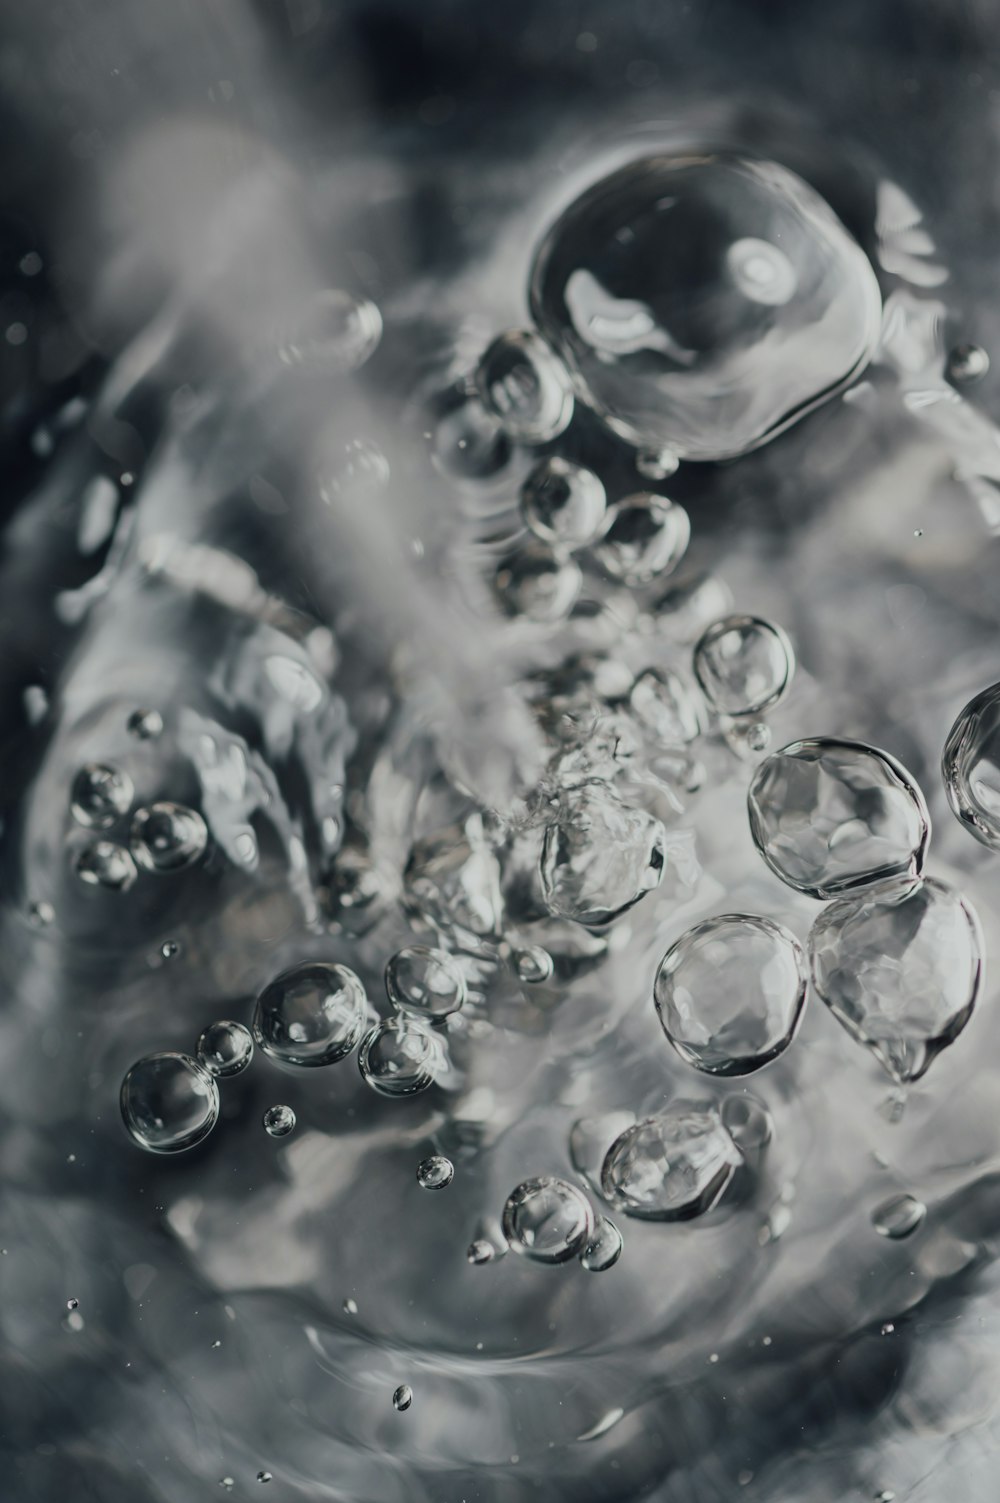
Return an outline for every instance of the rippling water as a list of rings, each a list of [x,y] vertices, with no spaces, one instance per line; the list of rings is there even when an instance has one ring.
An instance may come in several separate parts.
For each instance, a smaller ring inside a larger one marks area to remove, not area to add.
[[[992,699],[955,720],[996,679],[998,484],[996,350],[994,5],[529,5],[287,5],[19,8],[0,59],[4,103],[0,427],[5,462],[0,1100],[0,1442],[5,1498],[171,1503],[224,1495],[362,1503],[519,1503],[526,1498],[678,1502],[993,1499],[997,1427],[998,1031],[991,968],[1000,934]],[[844,778],[815,783],[814,740]],[[751,930],[707,923],[725,913],[755,916]]]

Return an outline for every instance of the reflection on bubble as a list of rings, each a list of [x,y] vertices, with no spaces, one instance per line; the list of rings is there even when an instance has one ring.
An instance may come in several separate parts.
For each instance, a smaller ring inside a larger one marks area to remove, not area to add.
[[[1000,850],[1000,683],[982,691],[963,708],[949,733],[943,752],[942,773],[949,803],[956,816],[980,842],[996,850]]]
[[[131,778],[121,769],[105,764],[91,763],[81,768],[74,778],[71,791],[71,812],[75,820],[83,826],[100,830],[108,829],[128,812],[134,796],[134,788]]]
[[[384,1020],[366,1034],[359,1048],[359,1066],[364,1081],[379,1094],[392,1097],[409,1096],[426,1090],[446,1073],[447,1059],[441,1041],[431,1030],[415,1018],[399,1015]]]
[[[288,1105],[273,1105],[263,1113],[262,1124],[269,1136],[277,1138],[287,1136],[294,1128],[296,1124],[296,1117],[294,1111]]]
[[[504,1235],[512,1248],[535,1261],[552,1264],[566,1262],[579,1254],[591,1239],[594,1227],[593,1211],[587,1198],[568,1182],[552,1176],[543,1176],[524,1181],[511,1193],[504,1206],[502,1222]]]
[[[283,1063],[303,1067],[326,1066],[348,1056],[360,1040],[365,1025],[367,998],[359,978],[347,967],[334,963],[306,962],[285,970],[263,989],[256,1001],[253,1023],[254,1038],[265,1053]]]
[[[197,1054],[200,1062],[215,1078],[226,1078],[239,1074],[248,1067],[253,1055],[253,1040],[249,1030],[241,1023],[225,1020],[219,1020],[211,1024],[202,1032],[197,1045]]]
[[[609,507],[601,536],[591,549],[592,556],[611,577],[631,587],[645,586],[673,571],[685,554],[690,538],[690,522],[685,509],[663,497],[643,492],[625,497]]]
[[[705,1213],[718,1203],[743,1159],[715,1111],[679,1105],[627,1128],[608,1149],[600,1172],[604,1197],[616,1208],[633,1217],[663,1221],[692,1219]]]
[[[554,915],[588,925],[605,925],[627,910],[659,884],[665,864],[665,832],[659,820],[642,810],[629,808],[608,791],[586,785],[565,796],[560,805],[557,819],[546,827],[541,858],[540,878],[545,903]]]
[[[85,844],[76,851],[73,862],[74,872],[85,885],[102,887],[110,891],[122,892],[128,890],[134,883],[138,875],[135,863],[127,848],[107,840],[96,840]]]
[[[136,811],[131,824],[130,839],[132,853],[137,863],[147,871],[162,874],[178,872],[195,864],[204,855],[208,842],[208,831],[204,819],[196,811],[179,804],[164,801]]]
[[[430,1020],[442,1019],[461,1009],[466,999],[466,985],[464,976],[456,961],[445,951],[424,946],[409,946],[392,955],[386,966],[385,983],[389,999],[397,1009],[418,1014]]]
[[[532,331],[511,331],[496,338],[483,354],[475,373],[475,381],[482,403],[515,441],[530,445],[546,443],[557,437],[569,424],[573,411],[573,395],[566,373],[550,348]]]
[[[447,1157],[440,1155],[432,1155],[420,1162],[417,1168],[416,1175],[418,1183],[423,1189],[434,1190],[445,1188],[450,1185],[454,1177],[454,1166]]]
[[[733,615],[713,623],[700,638],[694,650],[693,663],[695,674],[707,701],[719,713],[731,716],[757,716],[775,707],[787,694],[795,669],[794,653],[786,634],[773,623],[751,616]]]
[[[121,1113],[127,1130],[141,1147],[156,1153],[174,1153],[193,1147],[207,1136],[217,1121],[220,1104],[218,1088],[212,1077],[197,1061],[181,1053],[161,1052],[144,1057],[131,1067],[123,1080],[120,1096]]]
[[[926,1206],[912,1195],[901,1193],[885,1200],[876,1207],[872,1214],[872,1224],[879,1235],[894,1240],[902,1240],[913,1234],[924,1221],[926,1214]]]
[[[592,471],[554,455],[539,462],[526,479],[521,489],[521,513],[526,526],[544,542],[570,549],[578,548],[592,542],[601,532],[606,520],[606,497],[603,484]]]

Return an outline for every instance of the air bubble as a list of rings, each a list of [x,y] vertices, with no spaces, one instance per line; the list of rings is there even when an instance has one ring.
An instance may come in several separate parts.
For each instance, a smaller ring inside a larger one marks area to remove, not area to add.
[[[519,544],[499,560],[493,575],[493,590],[504,613],[511,617],[521,617],[540,625],[550,625],[566,620],[582,588],[582,577],[579,567],[573,559],[553,551],[550,547],[533,538]]]
[[[359,1049],[359,1065],[362,1077],[369,1086],[380,1094],[392,1097],[410,1096],[427,1089],[446,1072],[447,1060],[440,1039],[427,1027],[415,1018],[398,1015],[384,1020],[366,1034]]]
[[[262,1118],[262,1124],[265,1130],[271,1137],[278,1138],[286,1136],[291,1133],[296,1125],[296,1115],[292,1108],[282,1104],[272,1106],[265,1111]]]
[[[357,370],[369,359],[380,343],[382,332],[382,318],[377,306],[370,300],[342,289],[326,289],[315,296],[302,329],[289,337],[278,353],[283,364],[290,366],[301,366],[320,372],[345,372]]]
[[[207,1136],[217,1121],[220,1104],[218,1088],[212,1076],[195,1060],[181,1053],[161,1052],[144,1057],[131,1067],[123,1080],[120,1096],[121,1111],[127,1130],[141,1147],[155,1153],[174,1153],[193,1147]]]
[[[591,471],[557,456],[552,456],[541,461],[529,474],[521,490],[521,513],[526,526],[545,543],[572,549],[590,544],[603,529],[607,513],[605,489],[599,478]]]
[[[120,892],[127,891],[134,883],[138,875],[135,863],[128,849],[117,843],[106,840],[98,840],[89,842],[77,850],[73,859],[73,869],[78,878],[87,886],[99,886],[111,891]]]
[[[990,371],[990,357],[985,349],[975,343],[964,343],[955,346],[949,353],[946,368],[947,377],[954,385],[971,385],[983,379]]]
[[[511,331],[497,337],[484,352],[475,373],[475,383],[484,406],[516,442],[532,445],[550,442],[565,430],[573,415],[573,394],[565,370],[547,345],[532,331]]]
[[[523,1181],[509,1196],[504,1207],[502,1221],[504,1235],[512,1248],[535,1261],[552,1264],[562,1263],[579,1255],[594,1234],[594,1216],[590,1203],[582,1193],[566,1181],[549,1175]]]
[[[197,1043],[197,1054],[200,1062],[215,1078],[227,1078],[241,1073],[248,1067],[253,1055],[253,1039],[248,1029],[241,1023],[223,1020],[211,1023],[202,1033]]]
[[[131,851],[137,863],[146,870],[159,874],[175,873],[193,866],[204,854],[208,843],[208,829],[200,813],[183,805],[164,801],[138,810],[133,817],[130,830]]]
[[[343,965],[321,962],[305,962],[285,970],[264,988],[256,1000],[253,1023],[253,1037],[265,1053],[282,1063],[303,1067],[326,1066],[345,1057],[357,1046],[365,1026],[367,1001],[363,985],[353,971]]]
[[[648,733],[664,746],[677,747],[690,745],[704,730],[703,712],[695,690],[688,686],[673,670],[648,668],[635,679],[629,698],[631,712]]]
[[[902,1240],[913,1234],[925,1220],[927,1206],[911,1195],[903,1193],[883,1201],[872,1213],[872,1224],[879,1235],[892,1240]]]
[[[665,862],[665,831],[659,820],[642,810],[628,808],[610,793],[586,785],[563,797],[556,820],[545,828],[539,877],[545,902],[552,914],[585,925],[605,925],[630,908],[661,882]]]
[[[519,979],[526,984],[532,985],[546,983],[554,974],[554,963],[551,954],[540,946],[530,946],[515,952],[514,963]]]
[[[410,946],[401,950],[391,957],[385,968],[385,986],[390,1001],[398,1010],[415,1013],[429,1020],[440,1020],[461,1009],[466,999],[466,984],[462,971],[453,957],[443,950],[422,946]]]
[[[417,1168],[416,1177],[421,1189],[436,1190],[448,1187],[454,1178],[454,1166],[449,1159],[441,1155],[432,1155],[421,1161]]]
[[[128,717],[126,724],[129,734],[139,740],[152,740],[157,738],[162,734],[164,723],[161,714],[155,709],[140,708],[132,712]]]
[[[712,1209],[719,1201],[743,1160],[739,1150],[714,1111],[678,1105],[655,1117],[646,1119],[625,1130],[608,1149],[601,1170],[602,1192],[616,1209],[636,1218],[667,1221],[692,1219]]]
[[[485,1239],[475,1239],[468,1247],[466,1256],[469,1263],[474,1266],[481,1266],[496,1260],[496,1251],[492,1244]]]
[[[81,768],[74,778],[71,791],[71,812],[74,819],[83,826],[99,830],[108,829],[128,812],[134,796],[134,786],[130,777],[122,770],[106,764],[92,763]]]
[[[598,1217],[595,1224],[594,1231],[579,1255],[579,1260],[582,1267],[589,1272],[603,1272],[614,1266],[619,1261],[623,1248],[623,1239],[620,1231],[610,1219],[603,1217]]]
[[[395,1390],[392,1396],[392,1402],[395,1409],[400,1412],[404,1412],[410,1408],[413,1398],[412,1388],[407,1384],[401,1384]]]
[[[690,524],[687,513],[682,507],[662,496],[641,493],[624,497],[608,508],[606,523],[599,541],[591,549],[592,556],[612,578],[631,587],[645,586],[673,571],[686,552],[690,538]]]
[[[693,656],[694,671],[706,699],[717,712],[733,717],[757,716],[775,707],[787,694],[795,671],[795,658],[791,644],[781,628],[763,619],[747,615],[730,615],[712,624],[697,642]]]
[[[956,816],[981,843],[1000,851],[1000,683],[983,690],[965,706],[953,725],[945,744],[942,762],[942,774],[949,803]]]

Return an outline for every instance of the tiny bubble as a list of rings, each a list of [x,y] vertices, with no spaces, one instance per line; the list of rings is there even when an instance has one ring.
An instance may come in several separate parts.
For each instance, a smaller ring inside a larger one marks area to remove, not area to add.
[[[401,1384],[394,1392],[392,1398],[393,1405],[397,1411],[402,1412],[408,1410],[412,1403],[413,1396],[411,1387],[406,1384]]]
[[[895,1327],[892,1322],[884,1322],[881,1328],[881,1334],[884,1336],[894,1333]]]
[[[272,1479],[272,1474],[268,1471],[262,1470],[257,1473],[257,1481],[260,1483],[269,1483]]]
[[[67,1309],[71,1311],[77,1310],[79,1307],[79,1301],[75,1298],[71,1298],[67,1300]]]

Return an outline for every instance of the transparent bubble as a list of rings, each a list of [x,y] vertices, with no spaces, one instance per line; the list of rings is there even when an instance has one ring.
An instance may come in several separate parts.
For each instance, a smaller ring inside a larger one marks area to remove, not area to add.
[[[529,946],[516,952],[514,958],[516,971],[520,980],[526,984],[541,984],[551,979],[554,972],[554,963],[551,954],[541,946]]]
[[[629,697],[631,712],[650,735],[663,745],[674,747],[690,745],[704,730],[703,711],[695,690],[688,686],[673,670],[648,668],[636,678]]]
[[[446,1072],[447,1059],[439,1037],[417,1019],[403,1015],[397,1015],[381,1022],[367,1033],[360,1044],[359,1066],[363,1078],[372,1089],[385,1096],[398,1097],[416,1094],[428,1088]]]
[[[594,1234],[594,1216],[589,1201],[580,1191],[566,1181],[549,1175],[525,1180],[511,1193],[504,1206],[502,1220],[503,1232],[510,1247],[536,1261],[551,1264],[565,1262],[579,1255]]]
[[[654,986],[655,1005],[663,1031],[679,1055],[696,1068],[710,1074],[733,1076],[751,1073],[778,1057],[789,1045],[798,1025],[806,997],[806,974],[802,947],[788,930],[767,918],[744,914],[726,914],[693,925],[666,953],[657,971]]]
[[[485,410],[477,394],[459,383],[441,395],[437,400],[432,455],[436,467],[445,474],[460,480],[483,481],[497,474],[509,463],[511,453],[511,439],[494,417]]]
[[[666,479],[675,474],[679,467],[679,459],[670,449],[650,449],[639,451],[635,458],[635,466],[638,473],[647,479],[658,481]]]
[[[253,1039],[249,1030],[241,1023],[225,1020],[219,1020],[211,1024],[202,1032],[197,1045],[197,1052],[200,1063],[216,1078],[225,1078],[242,1073],[250,1064],[253,1053]]]
[[[389,461],[378,445],[362,437],[354,437],[343,443],[327,456],[317,486],[321,500],[328,505],[336,507],[344,496],[356,501],[383,490],[390,480],[391,472]]]
[[[565,431],[573,415],[573,394],[566,372],[550,348],[534,332],[523,330],[504,333],[495,339],[484,352],[475,373],[475,383],[484,406],[501,424],[513,440],[529,445],[547,443]]]
[[[753,841],[771,871],[794,889],[824,900],[851,890],[894,878],[918,875],[922,869],[930,832],[929,818],[922,794],[909,773],[891,755],[863,743],[823,737],[794,742],[767,757],[756,769],[748,789],[748,808]]]
[[[266,1484],[273,1480],[272,1475],[269,1471],[262,1470],[257,1473],[257,1479],[258,1483]]]
[[[591,549],[592,556],[611,577],[631,587],[640,587],[672,572],[686,552],[690,538],[690,523],[686,510],[664,497],[646,493],[625,496],[608,508],[606,524],[600,538]]]
[[[220,1105],[218,1088],[213,1078],[197,1061],[182,1053],[162,1052],[149,1055],[135,1063],[124,1077],[120,1095],[120,1106],[126,1128],[140,1146],[155,1153],[172,1153],[191,1148],[205,1138],[217,1121]]]
[[[27,911],[29,920],[34,926],[41,928],[47,927],[53,923],[55,916],[55,910],[51,904],[43,900],[37,900],[29,903]]]
[[[204,855],[208,842],[208,829],[200,813],[183,805],[164,801],[137,810],[131,823],[130,838],[132,853],[139,865],[148,871],[160,874],[177,872],[195,864]]]
[[[606,424],[641,450],[670,451],[681,459],[714,460],[740,455],[769,439],[847,383],[869,362],[880,332],[881,300],[876,278],[864,254],[821,198],[797,176],[774,163],[703,153],[696,156],[650,155],[610,174],[581,195],[551,228],[538,250],[531,277],[530,304],[536,324],[571,372],[579,389]]]
[[[92,763],[82,767],[74,778],[71,791],[71,813],[78,823],[89,828],[102,830],[110,828],[129,811],[134,795],[134,786],[128,774],[118,768],[104,764]]]
[[[404,898],[410,911],[434,927],[447,931],[454,929],[482,937],[492,937],[500,932],[503,905],[500,889],[500,868],[495,854],[485,839],[480,821],[473,819],[460,826],[451,826],[413,845],[404,874]]]
[[[71,1311],[78,1309],[79,1305],[79,1301],[75,1298],[71,1298],[66,1301],[66,1308]]]
[[[273,1105],[265,1111],[262,1118],[262,1124],[266,1132],[271,1136],[277,1138],[283,1137],[291,1133],[296,1124],[296,1115],[292,1108],[286,1105]]]
[[[123,845],[107,840],[95,840],[87,843],[76,851],[73,861],[73,868],[78,878],[87,885],[103,887],[108,890],[120,892],[128,890],[134,883],[138,874],[131,854]]]
[[[279,351],[281,362],[290,366],[304,366],[320,372],[357,370],[370,358],[382,338],[382,317],[377,307],[371,300],[342,289],[325,289],[313,300],[300,329],[291,334]]]
[[[416,1175],[418,1183],[423,1189],[434,1190],[445,1188],[451,1184],[454,1177],[454,1166],[448,1158],[441,1155],[432,1155],[421,1161],[417,1168]]]
[[[665,831],[659,820],[644,811],[627,807],[610,793],[593,786],[584,786],[562,797],[557,819],[546,827],[541,858],[540,875],[543,897],[552,914],[585,925],[605,925],[634,905],[661,882],[665,862]]]
[[[980,842],[995,850],[1000,850],[1000,683],[985,689],[965,706],[952,727],[945,744],[942,762],[942,774],[949,803],[956,816]]]
[[[590,470],[553,455],[539,462],[525,480],[521,492],[521,513],[526,526],[543,542],[572,549],[584,546],[596,539],[605,524],[607,510],[605,489],[598,476]]]
[[[389,958],[385,971],[385,985],[390,1002],[401,1011],[413,1012],[432,1020],[442,1019],[462,1008],[467,996],[465,978],[456,960],[443,950],[422,946],[408,946]]]
[[[749,1091],[745,1090],[741,1094],[726,1097],[721,1104],[720,1115],[723,1125],[744,1157],[752,1161],[767,1149],[772,1140],[774,1131],[773,1121],[766,1105]]]
[[[696,643],[693,656],[694,671],[707,701],[717,712],[731,716],[756,716],[776,706],[787,694],[794,674],[795,658],[791,644],[780,627],[756,617],[744,615],[731,615],[713,623]]]
[[[902,1240],[913,1234],[924,1221],[926,1214],[926,1206],[912,1195],[901,1193],[886,1199],[872,1213],[872,1224],[879,1235],[892,1240]]]
[[[633,1217],[663,1221],[693,1219],[717,1205],[743,1158],[715,1111],[678,1105],[655,1117],[646,1119],[625,1130],[608,1149],[601,1170],[602,1192],[614,1207]]]
[[[162,734],[164,723],[161,715],[156,709],[140,708],[132,712],[128,717],[126,727],[129,733],[138,740],[152,740],[157,738]]]
[[[573,559],[556,552],[538,540],[532,539],[520,543],[500,559],[493,576],[493,588],[501,608],[509,617],[521,617],[538,624],[553,624],[565,620],[577,599],[582,585],[581,570]]]
[[[581,1266],[589,1272],[602,1272],[611,1268],[619,1261],[623,1248],[623,1239],[621,1233],[615,1224],[606,1217],[597,1217],[592,1235],[579,1255]]]
[[[263,989],[256,1001],[253,1022],[254,1040],[265,1053],[283,1063],[303,1067],[327,1066],[349,1055],[361,1038],[366,1021],[367,997],[362,983],[352,970],[340,964],[321,962],[304,962],[283,971]]]
[[[971,385],[983,379],[990,370],[990,358],[986,350],[974,343],[964,343],[955,346],[949,353],[946,368],[947,377],[954,385]]]
[[[891,884],[829,904],[821,913],[809,936],[811,971],[816,991],[848,1033],[871,1049],[890,1075],[901,1085],[923,1077],[936,1056],[957,1038],[970,1019],[982,981],[982,942],[976,914],[960,894],[942,881],[929,879]]]
[[[474,1240],[467,1249],[467,1261],[474,1266],[480,1266],[494,1261],[496,1257],[496,1250],[488,1240],[480,1238]]]
[[[769,749],[772,741],[772,731],[766,721],[738,721],[725,728],[725,738],[732,751],[745,760],[751,760],[761,755]]]
[[[401,1384],[395,1390],[392,1396],[393,1405],[396,1410],[402,1412],[408,1410],[412,1403],[413,1395],[411,1387],[407,1384]]]

